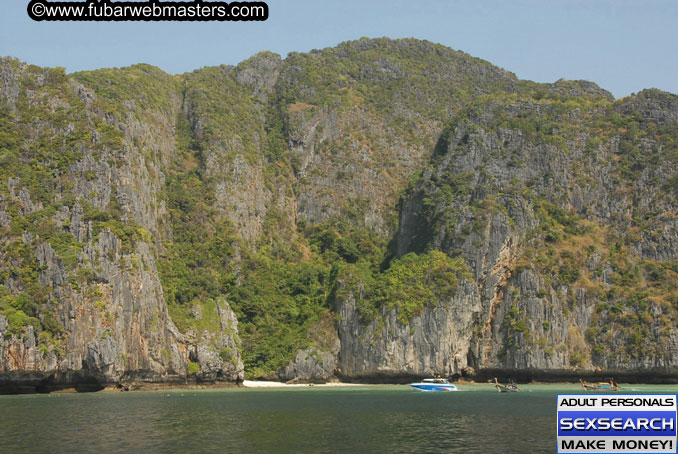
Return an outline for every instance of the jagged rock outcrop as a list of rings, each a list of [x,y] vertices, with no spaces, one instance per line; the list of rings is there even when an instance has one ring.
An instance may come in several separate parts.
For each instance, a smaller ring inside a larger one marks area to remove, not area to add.
[[[378,318],[367,323],[361,321],[356,309],[355,295],[351,295],[338,301],[337,311],[339,315],[338,329],[341,345],[338,357],[338,376],[352,380],[394,380],[441,374],[448,376],[459,374],[468,367],[468,355],[474,328],[481,310],[480,296],[476,287],[471,282],[462,282],[456,296],[448,301],[442,301],[435,306],[428,308],[418,315],[409,319],[407,325],[400,322],[398,311],[383,309]]]
[[[240,349],[238,334],[238,320],[226,301],[220,300],[215,303],[219,320],[218,328],[214,331],[205,330],[201,333],[188,332],[192,349],[189,354],[189,358],[200,366],[196,376],[200,381],[206,382],[223,381],[242,382],[244,377],[242,360],[239,353]]]
[[[337,351],[332,352],[324,351],[316,347],[311,347],[297,351],[295,359],[278,373],[278,379],[290,383],[324,383],[334,378],[337,367]]]
[[[27,330],[19,336],[4,336],[0,343],[0,355],[3,383],[18,381],[30,386],[46,381],[53,385],[70,385],[73,380],[81,380],[83,376],[104,385],[150,381],[178,381],[183,379],[187,365],[187,346],[169,318],[166,307],[161,299],[162,291],[147,245],[140,245],[134,257],[122,252],[119,239],[111,231],[103,231],[95,242],[91,237],[83,250],[82,260],[90,260],[95,270],[87,293],[79,292],[64,269],[62,262],[48,242],[37,245],[36,258],[42,269],[39,279],[42,285],[53,290],[54,299],[50,309],[64,337],[46,345],[33,329]],[[120,262],[125,259],[142,261],[150,268],[147,272],[132,273],[120,267]],[[30,383],[23,383],[24,372],[33,372]]]

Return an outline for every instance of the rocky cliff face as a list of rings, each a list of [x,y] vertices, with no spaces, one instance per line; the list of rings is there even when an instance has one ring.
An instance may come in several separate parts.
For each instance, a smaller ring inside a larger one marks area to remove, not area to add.
[[[481,303],[476,285],[464,281],[455,296],[448,301],[441,301],[403,323],[397,310],[382,309],[377,318],[367,323],[360,323],[354,294],[340,301],[337,308],[339,317],[338,327],[341,343],[338,359],[338,375],[347,379],[358,380],[389,380],[443,374],[447,376],[459,374],[469,366],[468,357],[475,325],[481,311]]]
[[[188,365],[195,350],[199,353],[212,345],[212,341],[194,341],[181,334],[170,320],[155,264],[157,254],[154,238],[161,237],[167,211],[158,196],[164,180],[160,170],[173,154],[174,113],[153,111],[136,106],[134,100],[126,100],[118,113],[110,112],[111,106],[78,81],[66,78],[56,70],[35,69],[9,59],[2,62],[3,79],[17,83],[5,88],[4,116],[20,139],[3,149],[5,159],[13,159],[5,169],[3,262],[5,275],[4,312],[0,317],[3,336],[0,340],[0,373],[2,385],[44,389],[88,383],[98,386],[117,384],[128,386],[146,382],[187,382]],[[233,360],[200,361],[204,355],[197,354],[202,378],[219,378],[230,382],[243,377],[237,348],[233,348]],[[228,335],[222,335],[218,342],[232,344],[237,340],[237,325],[234,320]],[[179,99],[169,91],[166,108],[177,110]],[[29,165],[47,167],[46,175],[27,169]],[[227,305],[223,306],[224,319],[235,319]],[[67,112],[65,123],[59,121],[61,112]],[[153,77],[141,67],[141,77]]]
[[[609,106],[605,100],[566,108],[538,102],[475,105],[451,125],[439,142],[432,164],[410,188],[403,200],[395,247],[396,255],[432,247],[463,258],[473,271],[474,287],[460,290],[457,298],[468,298],[466,316],[457,318],[437,305],[423,313],[442,323],[451,316],[466,342],[456,356],[464,359],[453,366],[438,364],[431,370],[430,341],[440,350],[459,343],[452,338],[438,339],[441,329],[424,330],[428,336],[416,339],[421,315],[393,328],[394,311],[382,311],[380,324],[375,321],[365,328],[340,322],[342,345],[339,367],[358,373],[373,374],[383,371],[461,374],[464,367],[527,376],[553,375],[564,376],[604,370],[618,375],[648,372],[670,377],[676,370],[675,284],[671,272],[657,274],[654,267],[675,269],[676,254],[672,249],[678,234],[674,223],[675,197],[664,190],[675,177],[675,153],[659,151],[673,140],[655,129],[676,131],[672,114],[650,113],[642,107],[668,101],[666,95],[650,91]],[[414,331],[393,344],[411,348],[409,354],[387,348],[388,344],[375,348],[374,334],[385,340],[410,326]],[[632,117],[612,119],[623,124],[618,130],[611,125],[602,138],[589,122],[606,123],[619,112],[634,112]],[[378,352],[389,352],[385,359],[373,357]],[[341,313],[351,309],[351,303],[341,305]],[[634,149],[638,160],[625,154]]]
[[[48,389],[52,386],[239,381],[246,374],[306,382],[331,379],[388,380],[435,374],[577,375],[602,370],[616,373],[648,370],[670,377],[677,369],[678,222],[676,217],[678,102],[676,96],[651,89],[618,101],[591,82],[531,83],[463,53],[419,40],[360,40],[283,59],[265,51],[235,67],[221,66],[174,77],[147,65],[66,75],[62,70],[37,68],[9,59],[0,60],[0,381],[6,389]]]

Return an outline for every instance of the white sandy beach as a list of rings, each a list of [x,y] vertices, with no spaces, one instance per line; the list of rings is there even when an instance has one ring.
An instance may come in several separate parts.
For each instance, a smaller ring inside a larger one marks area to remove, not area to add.
[[[366,386],[361,384],[345,383],[338,382],[334,383],[314,384],[288,384],[283,382],[271,381],[265,381],[243,380],[243,387],[254,388],[262,388],[285,387],[339,387],[362,386]]]

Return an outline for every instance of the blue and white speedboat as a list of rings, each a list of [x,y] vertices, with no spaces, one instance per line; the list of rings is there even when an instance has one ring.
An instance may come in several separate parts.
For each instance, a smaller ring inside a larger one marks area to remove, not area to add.
[[[436,392],[443,392],[458,391],[457,387],[448,380],[444,378],[431,378],[429,379],[425,379],[421,382],[415,383],[411,383],[410,386],[421,391]]]

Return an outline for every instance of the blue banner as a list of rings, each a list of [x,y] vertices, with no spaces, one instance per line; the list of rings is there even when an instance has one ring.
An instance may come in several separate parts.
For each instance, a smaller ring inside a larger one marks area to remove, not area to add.
[[[667,436],[676,436],[676,411],[558,411],[558,436],[652,436],[656,437]]]

